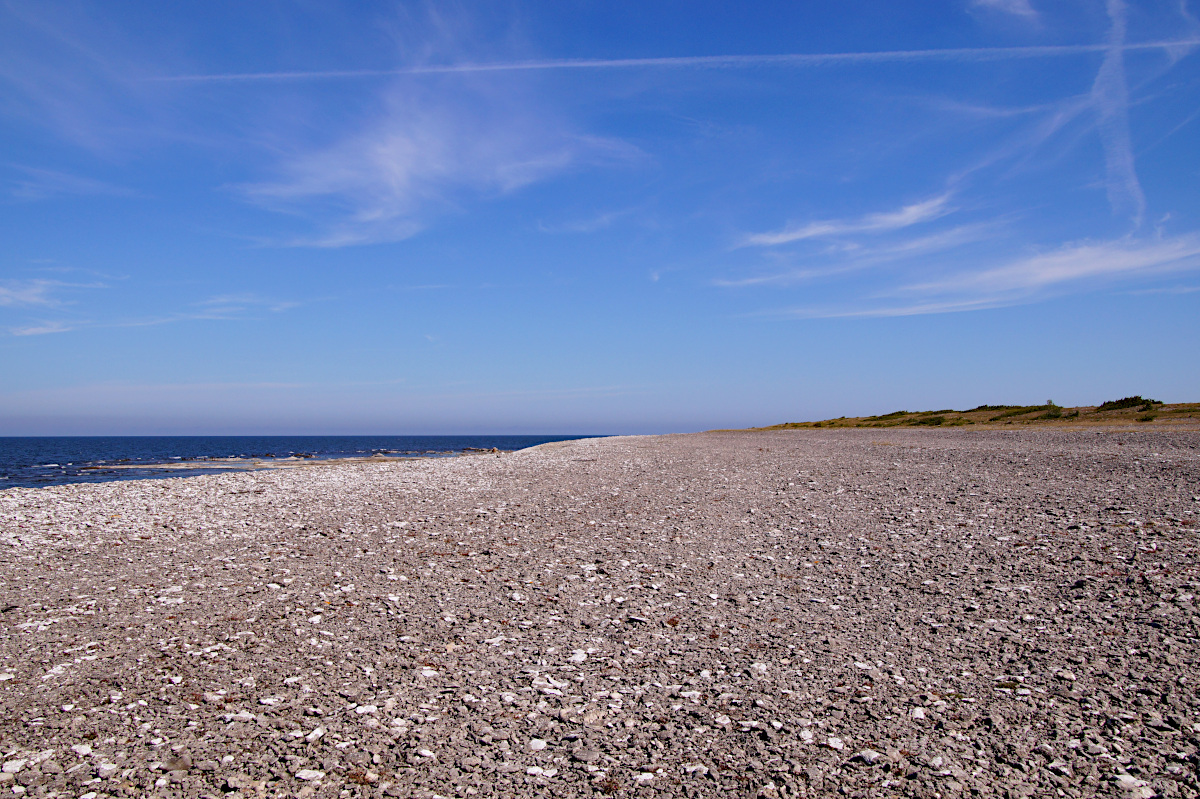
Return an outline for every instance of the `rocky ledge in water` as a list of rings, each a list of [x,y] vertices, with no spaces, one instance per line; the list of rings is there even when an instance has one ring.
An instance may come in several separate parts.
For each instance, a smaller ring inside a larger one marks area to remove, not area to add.
[[[1197,590],[1200,586],[1200,434],[1195,431],[960,430],[792,431],[585,440],[460,459],[370,463],[0,492],[0,756],[0,792],[41,796],[416,796],[1055,796],[1196,797],[1200,741]]]

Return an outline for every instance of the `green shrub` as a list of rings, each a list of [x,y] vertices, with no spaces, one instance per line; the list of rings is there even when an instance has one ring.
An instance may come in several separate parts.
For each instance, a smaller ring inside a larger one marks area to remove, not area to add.
[[[1136,418],[1138,422],[1152,422],[1156,417],[1156,415],[1152,413],[1147,413],[1143,415]]]
[[[1120,410],[1144,406],[1143,411],[1155,405],[1161,405],[1162,403],[1156,400],[1148,399],[1144,398],[1139,395],[1134,395],[1117,400],[1107,401],[1097,407],[1096,411]]]
[[[941,425],[946,421],[944,416],[925,416],[927,417],[920,418],[913,421],[912,424],[917,425],[932,425],[934,426]]]

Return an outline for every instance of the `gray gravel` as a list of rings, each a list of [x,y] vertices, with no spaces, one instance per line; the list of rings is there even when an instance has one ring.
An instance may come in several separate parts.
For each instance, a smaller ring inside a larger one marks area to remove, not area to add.
[[[43,796],[713,796],[1200,796],[1199,755],[1200,434],[1196,431],[1044,430],[843,430],[616,438],[552,444],[514,454],[0,491],[1,792]]]

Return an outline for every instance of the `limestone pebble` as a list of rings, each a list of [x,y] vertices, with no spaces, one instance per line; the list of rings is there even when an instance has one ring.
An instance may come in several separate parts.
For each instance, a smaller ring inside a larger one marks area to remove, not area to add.
[[[1200,566],[1200,433],[1193,429],[956,429],[791,430],[593,439],[449,459],[311,466],[288,470],[0,491],[0,790],[37,796],[311,797],[860,796],[1199,796]]]

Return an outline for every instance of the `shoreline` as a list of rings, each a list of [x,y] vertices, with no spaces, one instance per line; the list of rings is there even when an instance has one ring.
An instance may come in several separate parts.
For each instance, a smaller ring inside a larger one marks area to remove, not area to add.
[[[243,470],[286,469],[323,464],[362,463],[419,458],[442,458],[513,451],[549,441],[578,438],[579,436],[548,435],[381,436],[290,436],[102,437],[63,437],[0,439],[0,489],[198,475]]]
[[[918,796],[1006,790],[1030,795],[1179,790],[1196,782],[1186,763],[1200,747],[1197,589],[1200,585],[1200,431],[1141,427],[1098,436],[1094,428],[818,430],[580,439],[478,458],[357,459],[325,466],[0,490],[0,689],[4,781],[37,795],[476,796],[837,796],[841,787],[865,796]]]

